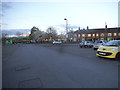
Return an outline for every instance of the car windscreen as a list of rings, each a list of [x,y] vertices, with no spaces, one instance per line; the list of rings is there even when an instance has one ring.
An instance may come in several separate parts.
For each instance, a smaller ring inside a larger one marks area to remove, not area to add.
[[[109,42],[107,40],[103,40],[104,44],[105,43]]]
[[[92,43],[92,44],[94,43],[90,41],[87,43]]]
[[[120,46],[120,42],[118,41],[110,41],[106,43],[105,46]]]
[[[62,42],[60,40],[56,40],[53,42]]]
[[[102,43],[102,41],[95,41],[95,43]]]

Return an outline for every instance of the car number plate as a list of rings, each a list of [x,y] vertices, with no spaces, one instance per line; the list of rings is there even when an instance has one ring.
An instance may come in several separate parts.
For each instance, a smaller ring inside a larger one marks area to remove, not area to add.
[[[106,53],[99,52],[99,54],[104,55],[106,55]]]

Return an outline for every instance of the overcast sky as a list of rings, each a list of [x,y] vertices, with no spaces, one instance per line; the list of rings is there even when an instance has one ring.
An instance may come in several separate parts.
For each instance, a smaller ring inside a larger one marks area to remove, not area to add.
[[[104,28],[105,24],[105,21],[109,28],[110,27],[117,27],[118,25],[118,2],[113,0],[113,2],[103,2],[105,1],[97,2],[57,2],[12,2],[10,3],[6,2],[2,2],[2,6],[3,6],[2,10],[3,17],[2,15],[2,20],[3,26],[2,24],[2,29],[30,29],[34,26],[35,26],[42,30],[42,31],[47,29],[50,26],[52,26],[57,29],[58,32],[61,33],[65,31],[65,27],[66,21],[63,19],[66,18],[68,19],[68,23],[70,28],[77,29],[79,26],[82,30],[82,28],[87,28],[85,27],[89,26],[89,28]]]

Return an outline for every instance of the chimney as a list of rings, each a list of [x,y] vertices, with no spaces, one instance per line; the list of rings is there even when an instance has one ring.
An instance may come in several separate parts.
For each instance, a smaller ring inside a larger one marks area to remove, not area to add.
[[[107,29],[107,25],[105,21],[105,29]]]
[[[87,31],[89,29],[88,25],[87,27]]]

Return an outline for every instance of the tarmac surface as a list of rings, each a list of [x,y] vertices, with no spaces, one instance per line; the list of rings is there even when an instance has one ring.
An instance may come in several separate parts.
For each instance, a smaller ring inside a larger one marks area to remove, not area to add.
[[[114,59],[109,59],[99,58],[95,55],[96,51],[91,48],[79,48],[78,45],[74,44],[59,45],[41,44],[43,45],[37,44],[16,44],[12,45],[5,45],[3,46],[2,59],[2,87],[5,88],[118,88],[118,62],[113,60]]]

